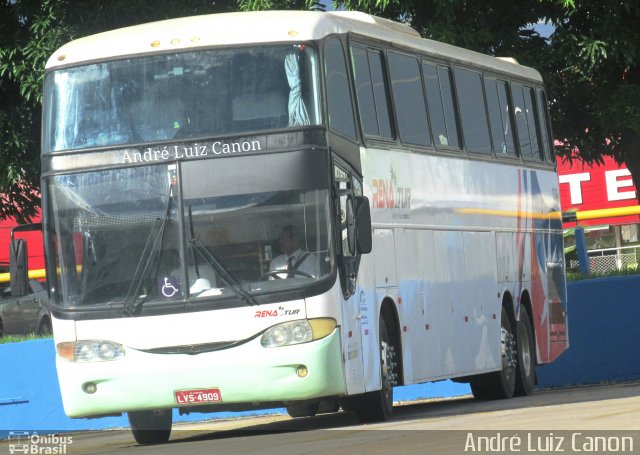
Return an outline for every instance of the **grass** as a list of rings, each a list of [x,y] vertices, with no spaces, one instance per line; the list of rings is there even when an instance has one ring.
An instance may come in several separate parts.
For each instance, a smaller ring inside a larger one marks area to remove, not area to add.
[[[41,339],[52,338],[52,335],[46,335],[28,334],[26,335],[8,335],[0,338],[0,344],[4,344],[13,343],[32,340]]]
[[[605,272],[593,273],[587,274],[583,274],[576,270],[567,270],[566,276],[567,282],[573,282],[588,279],[608,278],[610,277],[627,276],[640,275],[639,271],[635,269],[630,269],[626,270],[616,270]]]

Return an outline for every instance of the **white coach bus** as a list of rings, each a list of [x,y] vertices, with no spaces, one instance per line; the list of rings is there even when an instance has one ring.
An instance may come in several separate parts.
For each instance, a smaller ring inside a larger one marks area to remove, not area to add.
[[[285,406],[294,417],[344,409],[356,413],[362,421],[386,420],[392,412],[393,387],[449,378],[470,383],[477,399],[504,398],[532,393],[537,365],[551,362],[568,347],[563,247],[558,186],[545,93],[540,73],[521,65],[420,38],[409,26],[355,12],[265,12],[220,14],[163,21],[108,32],[73,41],[55,52],[48,62],[44,90],[42,169],[43,227],[59,380],[66,414],[78,418],[126,413],[138,443],[165,442],[170,436],[173,413],[209,412]],[[16,271],[25,271],[23,249],[14,243]],[[16,290],[27,275],[15,272]]]

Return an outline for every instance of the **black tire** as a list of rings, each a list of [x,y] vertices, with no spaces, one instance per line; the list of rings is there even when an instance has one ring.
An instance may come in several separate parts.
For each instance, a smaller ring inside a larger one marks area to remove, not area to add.
[[[40,323],[38,327],[38,335],[44,336],[53,334],[52,333],[52,327],[50,319],[48,317],[44,317],[40,322]]]
[[[526,396],[532,394],[536,381],[536,363],[535,344],[530,319],[527,311],[523,308],[521,312],[520,320],[517,325],[517,351],[518,353],[516,375],[515,396]]]
[[[362,422],[374,422],[385,421],[392,415],[393,409],[393,386],[392,382],[397,375],[396,348],[390,339],[385,321],[381,318],[380,323],[380,344],[381,366],[381,382],[382,386],[380,390],[366,393],[355,398],[355,410],[359,420]]]
[[[170,436],[172,423],[172,411],[170,410],[150,411],[145,411],[129,412],[128,417],[133,436],[137,443],[142,445],[151,444],[159,444],[167,442]]]
[[[516,382],[517,359],[516,340],[510,319],[504,307],[501,314],[502,370],[473,377],[470,382],[472,391],[475,398],[481,400],[489,400],[510,398],[514,395]]]
[[[311,417],[315,416],[318,412],[319,408],[319,402],[304,402],[292,404],[286,407],[288,413],[292,418]]]

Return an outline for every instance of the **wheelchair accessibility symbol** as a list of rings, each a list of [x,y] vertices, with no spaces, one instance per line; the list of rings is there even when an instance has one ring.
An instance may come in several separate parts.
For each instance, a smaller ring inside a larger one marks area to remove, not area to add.
[[[167,298],[178,297],[182,296],[181,286],[179,277],[173,276],[169,276],[160,278],[158,284],[160,293],[163,297]]]

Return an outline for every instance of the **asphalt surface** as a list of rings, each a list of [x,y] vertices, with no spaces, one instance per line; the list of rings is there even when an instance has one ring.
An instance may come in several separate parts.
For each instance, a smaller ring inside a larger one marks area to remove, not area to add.
[[[214,420],[193,424],[174,424],[170,443],[154,446],[137,446],[128,429],[59,435],[59,440],[38,441],[37,450],[29,447],[30,453],[100,454],[266,454],[282,455],[297,454],[357,454],[452,453],[606,453],[619,452],[640,454],[640,383],[625,384],[543,391],[530,396],[498,401],[475,401],[472,397],[404,403],[395,406],[393,418],[383,423],[363,425],[348,413],[326,414],[310,418],[292,419],[285,415],[255,417],[232,420]],[[0,453],[10,453],[9,441],[1,441]]]

